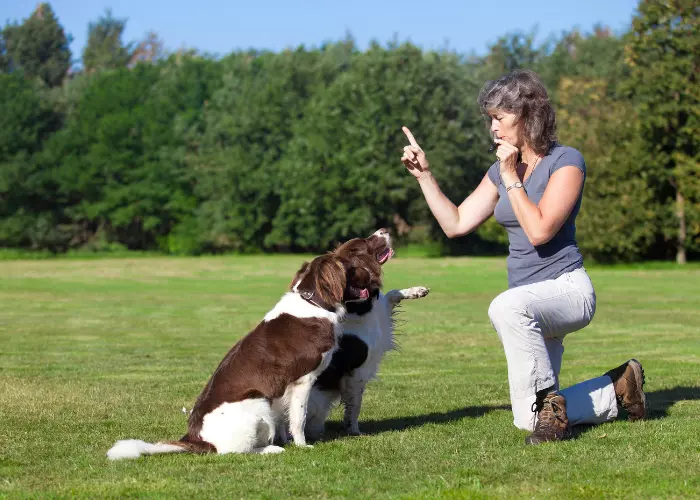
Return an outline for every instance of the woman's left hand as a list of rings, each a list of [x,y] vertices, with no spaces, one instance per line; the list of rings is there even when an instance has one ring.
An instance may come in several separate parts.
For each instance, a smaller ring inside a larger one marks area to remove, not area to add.
[[[495,142],[499,145],[496,151],[496,155],[500,161],[500,168],[501,174],[517,174],[516,168],[517,168],[519,153],[519,149],[511,144],[500,139],[495,139]]]

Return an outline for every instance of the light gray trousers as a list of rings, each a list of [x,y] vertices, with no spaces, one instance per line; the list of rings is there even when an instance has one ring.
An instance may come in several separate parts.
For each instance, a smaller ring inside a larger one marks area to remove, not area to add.
[[[558,379],[564,350],[563,341],[565,335],[577,331],[590,323],[595,313],[596,299],[592,283],[584,268],[579,268],[558,278],[509,289],[496,297],[491,303],[488,313],[503,345],[507,360],[511,402],[515,427],[530,431],[534,430],[536,415],[532,410],[537,391],[553,387],[559,390]],[[569,425],[588,423],[593,424],[615,419],[618,409],[612,380],[607,376],[601,376],[575,385],[559,392],[566,398]]]

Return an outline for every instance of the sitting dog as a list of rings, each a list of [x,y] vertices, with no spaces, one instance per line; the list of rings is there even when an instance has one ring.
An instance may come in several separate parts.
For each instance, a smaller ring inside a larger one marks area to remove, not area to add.
[[[393,315],[395,307],[404,299],[416,299],[426,296],[430,291],[424,287],[416,287],[382,293],[382,267],[394,254],[388,230],[380,229],[367,238],[355,238],[341,245],[334,251],[335,255],[351,261],[355,265],[370,269],[369,299],[348,304],[346,317],[343,322],[343,331],[338,350],[334,353],[329,366],[321,373],[313,387],[309,402],[306,424],[306,436],[311,440],[321,439],[329,412],[339,400],[344,404],[344,426],[349,435],[360,435],[359,418],[364,390],[369,380],[375,377],[380,363],[386,352],[395,348]]]
[[[199,396],[189,417],[187,434],[178,441],[152,444],[139,440],[120,440],[106,453],[109,459],[134,458],[144,455],[180,452],[203,453],[278,453],[284,449],[272,444],[280,421],[288,416],[294,444],[306,447],[304,431],[309,393],[316,379],[328,366],[342,331],[341,322],[347,301],[368,299],[370,275],[367,270],[336,254],[327,254],[305,263],[297,273],[293,290],[285,294],[259,325],[239,341],[225,356]]]

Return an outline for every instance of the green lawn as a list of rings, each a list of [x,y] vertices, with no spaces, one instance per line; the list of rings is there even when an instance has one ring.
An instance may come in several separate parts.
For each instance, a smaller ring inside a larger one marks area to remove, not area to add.
[[[597,315],[590,327],[567,338],[561,385],[566,386],[600,374],[633,356],[644,363],[651,413],[649,421],[632,424],[622,420],[586,430],[570,441],[526,448],[523,433],[512,426],[504,355],[486,314],[490,300],[506,286],[504,259],[439,259],[399,258],[385,265],[386,289],[419,285],[431,287],[428,298],[403,304],[399,341],[402,349],[389,355],[367,390],[360,423],[367,435],[354,439],[339,435],[339,410],[331,416],[330,439],[309,450],[289,448],[285,454],[262,456],[170,455],[110,463],[104,454],[117,438],[138,438],[150,441],[180,438],[187,424],[181,407],[190,408],[206,380],[231,345],[257,323],[282,294],[303,257],[289,256],[16,261],[0,261],[0,497],[189,497],[230,498],[253,497],[400,497],[685,498],[700,494],[700,266],[590,268],[598,297]]]

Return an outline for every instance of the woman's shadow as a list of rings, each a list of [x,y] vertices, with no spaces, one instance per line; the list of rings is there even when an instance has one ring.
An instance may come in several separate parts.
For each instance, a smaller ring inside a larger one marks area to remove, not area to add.
[[[647,413],[647,419],[654,420],[668,417],[669,409],[676,403],[680,401],[685,401],[700,400],[700,387],[680,386],[672,388],[659,390],[646,393],[648,410]]]
[[[672,388],[659,390],[646,393],[647,411],[646,420],[657,420],[669,417],[669,409],[675,404],[680,401],[687,401],[700,400],[700,387],[682,386]],[[595,428],[597,426],[583,424],[575,426],[571,429],[572,437],[577,438],[583,434]],[[618,418],[626,417],[626,413],[623,409]]]

